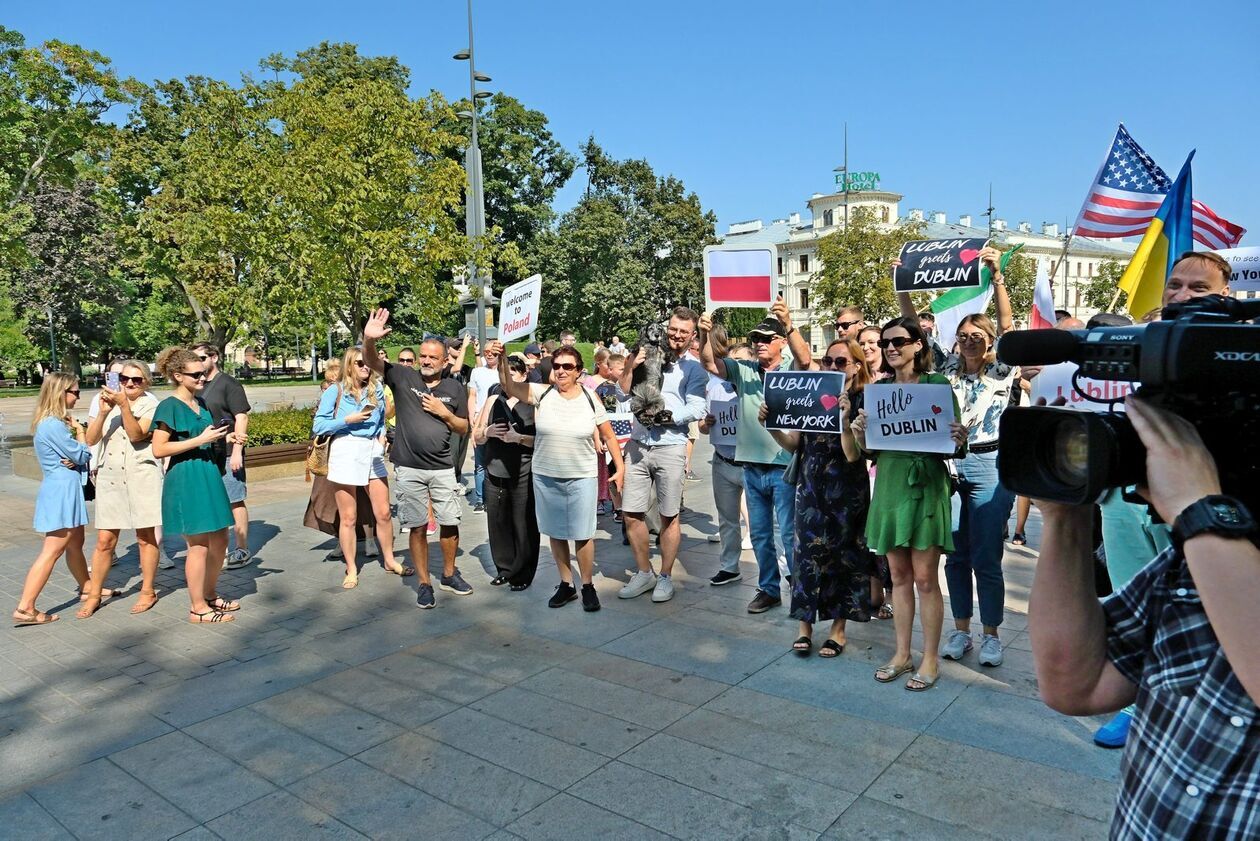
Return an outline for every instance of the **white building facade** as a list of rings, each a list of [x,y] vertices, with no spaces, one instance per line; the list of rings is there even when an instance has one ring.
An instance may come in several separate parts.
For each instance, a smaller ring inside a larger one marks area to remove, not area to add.
[[[811,281],[821,268],[817,246],[820,239],[844,229],[846,196],[845,192],[828,194],[816,193],[806,201],[812,218],[803,221],[799,213],[767,223],[757,220],[732,224],[723,240],[724,244],[773,245],[777,252],[778,284],[792,310],[794,322],[802,326],[814,350],[822,350],[835,334],[830,325],[834,313],[816,308]],[[1063,254],[1064,236],[1057,224],[1043,223],[1036,231],[1030,222],[1020,222],[1012,229],[1004,219],[993,219],[992,239],[1005,249],[1023,243],[1022,254],[1035,260],[1045,260],[1051,276],[1056,308],[1064,309],[1085,321],[1097,311],[1083,304],[1084,287],[1092,280],[1101,263],[1108,260],[1126,265],[1136,249],[1136,242],[1072,238],[1065,259]],[[925,239],[960,237],[986,237],[991,235],[985,218],[978,227],[970,215],[961,215],[951,223],[944,212],[910,209],[904,218],[899,211],[903,195],[880,190],[849,191],[847,198],[849,214],[860,208],[870,208],[879,224],[890,227],[906,220],[922,221]],[[1026,317],[1026,313],[1015,313],[1017,320]]]

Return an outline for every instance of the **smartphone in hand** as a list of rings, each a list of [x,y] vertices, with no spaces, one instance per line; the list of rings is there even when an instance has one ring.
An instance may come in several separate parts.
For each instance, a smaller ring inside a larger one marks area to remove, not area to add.
[[[120,390],[120,374],[117,372],[107,372],[105,378],[105,386],[110,390],[116,392]]]
[[[221,417],[215,424],[215,429],[221,429],[225,428],[230,429],[234,427],[234,420],[229,417]]]

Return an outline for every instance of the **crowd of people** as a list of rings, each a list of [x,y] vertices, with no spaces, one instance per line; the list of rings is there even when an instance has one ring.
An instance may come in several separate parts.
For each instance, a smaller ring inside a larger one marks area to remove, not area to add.
[[[336,538],[347,591],[358,585],[360,544],[392,575],[418,576],[417,607],[434,608],[437,599],[428,561],[428,538],[436,534],[442,562],[436,588],[460,598],[474,593],[456,565],[466,494],[461,473],[471,441],[474,472],[468,505],[486,516],[495,585],[520,593],[531,588],[544,535],[561,580],[547,602],[555,609],[579,600],[588,613],[601,609],[595,585],[598,516],[614,516],[636,565],[616,596],[666,602],[674,597],[683,508],[695,439],[716,426],[716,405],[738,407],[735,435],[714,445],[710,471],[721,563],[707,583],[715,588],[742,580],[741,553],[750,548],[756,560],[756,591],[746,610],[756,615],[781,606],[787,581],[796,655],[813,655],[816,623],[830,622],[816,656],[831,659],[844,653],[846,622],[893,621],[895,652],[873,679],[923,693],[938,684],[941,658],[961,660],[974,651],[981,667],[1003,663],[1004,542],[1024,543],[1029,501],[1015,497],[998,476],[999,420],[1009,407],[1028,404],[1038,367],[1015,368],[997,359],[996,343],[1014,323],[996,249],[979,253],[991,273],[997,321],[980,312],[961,319],[955,336],[938,337],[931,313],[916,313],[908,294],[899,295],[901,316],[874,326],[853,306],[835,315],[835,339],[816,358],[781,298],[739,344],[708,314],[677,306],[663,329],[669,353],[658,384],[664,410],[650,420],[632,412],[649,350],[625,347],[618,336],[596,348],[589,369],[572,332],[512,354],[493,340],[464,365],[471,340],[430,338],[389,358],[380,343],[390,332],[388,310],[372,312],[359,343],[328,364],[311,432],[328,457],[314,479],[304,523]],[[155,364],[173,393],[160,401],[150,393],[151,367],[137,359],[116,359],[84,425],[71,417],[81,395],[74,376],[53,372],[43,382],[33,425],[34,447],[44,474],[33,524],[45,537],[12,617],[16,625],[43,625],[59,619],[36,608],[37,598],[62,554],[78,587],[82,620],[121,593],[104,587],[122,530],[135,530],[142,582],[131,613],[143,613],[157,604],[156,570],[174,565],[162,547],[163,535],[182,535],[190,623],[226,623],[243,605],[218,593],[220,571],[250,563],[245,465],[250,405],[241,384],[219,367],[220,349],[203,344],[165,349]],[[1151,568],[1159,565],[1182,601],[1194,585],[1173,532],[1118,488],[1100,500],[1096,541],[1086,513],[1042,502],[1048,535],[1037,574],[1041,605],[1055,592],[1076,612],[1034,611],[1034,650],[1040,671],[1061,681],[1042,690],[1057,707],[1077,713],[1123,710],[1094,737],[1103,747],[1123,746],[1142,705],[1167,717],[1166,728],[1200,728],[1162,699],[1133,689],[1156,684],[1151,669],[1183,669],[1182,688],[1196,688],[1177,651],[1161,653],[1152,626],[1165,620],[1133,587],[1153,588]],[[867,447],[866,387],[877,382],[948,384],[954,397],[953,454],[883,451]],[[840,434],[767,430],[766,373],[784,368],[844,372]],[[1128,402],[1142,441],[1177,441],[1177,447],[1151,450],[1209,488],[1196,437],[1175,416]],[[1229,266],[1216,255],[1192,253],[1177,261],[1163,303],[1228,292]],[[1214,694],[1206,710],[1230,709],[1232,728],[1253,726],[1257,710],[1227,666],[1209,675]],[[1168,467],[1150,480],[1153,504],[1170,524],[1186,500],[1169,501],[1168,483],[1184,478]],[[84,550],[89,501],[94,500],[97,535],[90,566]],[[1064,313],[1060,328],[1124,324],[1127,318],[1103,313],[1086,326]],[[1082,557],[1075,577],[1048,568],[1060,553]],[[942,557],[953,622],[943,641],[944,601],[939,582]],[[1176,618],[1209,629],[1197,599]],[[395,529],[408,533],[410,564],[395,556]],[[916,664],[911,643],[916,611],[924,642]],[[612,419],[629,417],[629,435],[617,435]],[[1193,644],[1220,652],[1203,634]],[[977,601],[982,632],[971,628]]]

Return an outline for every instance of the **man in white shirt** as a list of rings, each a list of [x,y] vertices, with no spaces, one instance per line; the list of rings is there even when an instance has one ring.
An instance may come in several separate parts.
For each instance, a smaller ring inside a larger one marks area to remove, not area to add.
[[[498,367],[500,363],[499,357],[487,351],[483,358],[485,363],[473,369],[470,375],[468,389],[470,412],[470,418],[478,418],[489,395],[490,388],[499,383]],[[484,495],[485,467],[484,463],[485,445],[474,445],[474,458],[475,472],[472,504],[474,512],[484,512]]]

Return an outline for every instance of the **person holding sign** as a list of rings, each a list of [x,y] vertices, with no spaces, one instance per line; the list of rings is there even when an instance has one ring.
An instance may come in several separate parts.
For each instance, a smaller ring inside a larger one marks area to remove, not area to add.
[[[818,618],[833,620],[829,635],[818,651],[821,658],[833,658],[844,652],[846,620],[865,622],[871,619],[870,579],[876,570],[875,557],[866,546],[863,530],[869,513],[870,491],[865,461],[849,426],[862,407],[864,386],[871,380],[870,371],[855,340],[834,340],[819,361],[821,370],[844,374],[844,392],[834,396],[841,412],[841,434],[769,430],[774,439],[788,452],[802,451],[802,460],[795,502],[795,570],[792,582],[791,616],[799,621],[799,636],[792,648],[802,658],[811,652],[813,625]],[[758,417],[764,425],[769,414],[768,404],[763,404]]]
[[[952,551],[949,478],[942,454],[889,450],[877,452],[878,470],[866,528],[867,544],[874,553],[887,555],[892,576],[896,647],[893,659],[874,673],[875,680],[886,683],[913,669],[911,642],[916,590],[920,593],[924,650],[919,670],[904,684],[908,691],[925,691],[935,686],[939,675],[939,647],[943,617],[943,597],[938,583],[941,550]],[[948,384],[946,377],[932,372],[932,351],[917,318],[902,317],[886,323],[881,334],[882,368],[898,384]],[[850,425],[857,443],[866,451],[867,411],[864,407]],[[966,428],[956,421],[950,424],[951,437],[960,449],[966,445]],[[953,401],[954,418],[960,416],[956,397]]]
[[[1003,619],[1005,590],[1001,565],[1004,551],[1003,535],[1015,496],[1000,483],[997,470],[999,418],[1010,403],[1009,399],[1020,370],[996,359],[996,338],[1013,327],[1012,309],[999,262],[1002,253],[989,245],[979,251],[979,260],[990,274],[998,321],[997,326],[983,311],[962,317],[955,335],[958,353],[946,353],[934,342],[934,365],[950,382],[961,411],[960,421],[968,428],[968,455],[957,463],[959,502],[953,505],[952,534],[955,549],[946,556],[945,570],[955,627],[948,635],[940,656],[957,661],[972,649],[973,575],[979,599],[983,631],[978,662],[984,666],[999,666],[1003,658],[998,628]],[[920,320],[907,293],[898,293],[902,314]]]
[[[709,580],[710,586],[721,586],[742,580],[739,564],[742,549],[740,515],[744,491],[743,471],[736,459],[736,433],[738,422],[738,396],[733,385],[727,381],[710,373],[706,396],[708,413],[699,423],[699,432],[710,435],[714,450],[711,466],[711,485],[718,518],[718,531],[721,544],[720,568]],[[740,350],[731,348],[726,328],[720,324],[714,324],[708,336],[720,356],[750,359],[752,354],[746,345]]]

